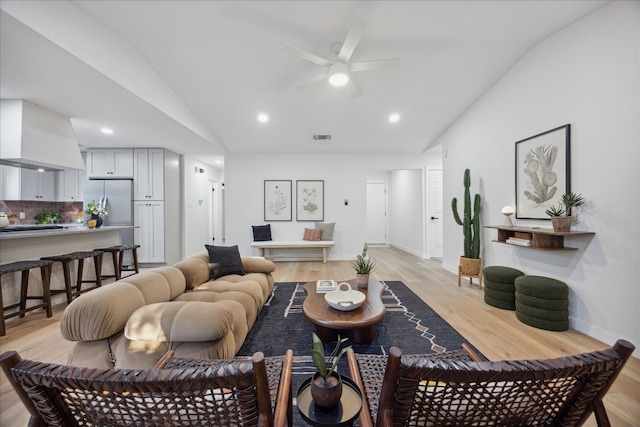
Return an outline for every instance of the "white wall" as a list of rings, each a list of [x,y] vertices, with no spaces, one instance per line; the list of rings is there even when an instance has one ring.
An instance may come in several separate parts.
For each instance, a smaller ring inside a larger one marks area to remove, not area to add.
[[[399,170],[391,172],[391,179],[389,183],[389,206],[388,210],[389,222],[389,244],[420,257],[424,256],[427,249],[423,247],[424,225],[423,205],[424,206],[423,170]]]
[[[184,230],[184,257],[186,257],[203,252],[205,244],[212,244],[212,236],[209,236],[209,203],[210,181],[222,181],[223,177],[222,172],[218,169],[197,160],[188,156],[183,157],[184,169],[184,186],[183,191],[184,197],[183,206],[185,219],[183,224]],[[202,169],[202,173],[198,172]]]
[[[439,139],[447,155],[444,159],[445,202],[463,194],[462,177],[465,168],[471,168],[472,190],[483,195],[482,224],[502,224],[501,206],[514,204],[514,142],[567,123],[571,124],[571,190],[584,195],[587,205],[582,211],[580,228],[596,232],[595,237],[570,237],[566,243],[579,249],[571,252],[545,252],[491,243],[497,231],[488,229],[483,230],[483,265],[511,265],[527,273],[553,277],[566,282],[570,288],[570,326],[611,345],[619,337],[640,344],[640,221],[639,128],[640,106],[640,2],[613,2],[540,43],[525,56]],[[462,245],[462,233],[450,214],[445,219],[444,268],[455,272]],[[520,221],[517,225],[550,227],[549,221]]]
[[[325,222],[336,222],[334,237],[336,244],[329,254],[329,259],[351,259],[361,251],[366,235],[366,190],[367,172],[372,170],[423,169],[426,163],[437,164],[441,161],[439,156],[393,155],[357,155],[228,155],[225,160],[225,194],[226,244],[239,246],[242,255],[257,255],[257,251],[249,246],[252,240],[251,225],[265,224],[263,214],[263,180],[292,180],[294,197],[296,180],[324,180],[325,206],[324,218]],[[313,228],[314,222],[299,222],[295,220],[295,205],[292,222],[270,222],[274,239],[281,240],[301,240],[304,227]],[[349,199],[349,206],[344,206],[344,199]],[[417,203],[420,207],[421,199]]]

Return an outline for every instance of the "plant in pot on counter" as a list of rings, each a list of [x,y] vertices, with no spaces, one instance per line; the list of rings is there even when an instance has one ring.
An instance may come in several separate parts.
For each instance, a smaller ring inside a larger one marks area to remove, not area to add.
[[[370,273],[374,270],[375,266],[375,261],[371,259],[368,255],[368,246],[366,242],[365,243],[361,254],[357,255],[356,259],[350,263],[356,272],[356,276],[357,286],[361,288],[365,288],[368,286],[369,278]]]
[[[108,208],[101,206],[94,201],[92,201],[87,203],[87,206],[85,210],[85,216],[87,219],[87,224],[89,224],[89,221],[96,220],[95,226],[96,228],[101,226],[103,222],[102,216],[108,215]]]
[[[312,378],[311,385],[311,395],[316,405],[327,408],[333,407],[339,403],[342,393],[342,381],[340,375],[335,370],[341,358],[351,346],[340,349],[340,347],[347,339],[338,337],[336,345],[334,349],[328,358],[325,357],[323,343],[317,335],[313,333],[312,359],[317,370]]]
[[[56,212],[49,212],[45,211],[45,212],[37,214],[35,218],[37,222],[37,224],[54,224],[58,223],[60,218],[60,214]]]

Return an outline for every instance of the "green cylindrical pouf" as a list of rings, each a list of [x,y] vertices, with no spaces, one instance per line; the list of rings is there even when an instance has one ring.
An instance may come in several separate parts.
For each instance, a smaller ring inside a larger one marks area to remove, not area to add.
[[[484,301],[489,305],[502,309],[515,310],[515,290],[514,279],[525,274],[517,269],[501,266],[488,266],[483,271],[485,285],[484,290]]]
[[[559,331],[567,330],[569,326],[568,297],[568,286],[563,282],[555,279],[539,276],[524,275],[514,279],[515,289],[515,295],[516,317],[522,322],[531,326],[546,330]]]

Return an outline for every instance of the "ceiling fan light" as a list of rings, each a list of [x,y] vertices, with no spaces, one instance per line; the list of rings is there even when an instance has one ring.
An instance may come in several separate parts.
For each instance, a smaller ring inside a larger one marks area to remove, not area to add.
[[[343,86],[348,83],[349,80],[348,69],[346,65],[342,63],[335,63],[330,66],[329,71],[329,83],[333,86],[340,87],[338,86]]]

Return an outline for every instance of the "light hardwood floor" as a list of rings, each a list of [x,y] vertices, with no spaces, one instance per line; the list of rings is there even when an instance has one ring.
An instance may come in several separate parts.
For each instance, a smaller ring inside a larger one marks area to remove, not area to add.
[[[456,276],[442,269],[439,262],[431,260],[423,260],[394,248],[370,247],[370,254],[377,262],[377,267],[373,275],[378,280],[401,280],[487,357],[491,360],[533,358],[547,358],[590,351],[607,347],[614,343],[603,343],[576,331],[552,332],[530,327],[519,322],[512,311],[502,310],[486,305],[483,300],[483,294],[476,285],[470,286],[467,279],[459,289]],[[65,363],[69,343],[62,338],[59,328],[59,322],[65,303],[55,307],[53,317],[48,319],[40,311],[30,313],[23,319],[12,319],[7,322],[8,334],[0,339],[0,352],[15,348],[25,358],[58,363]],[[632,357],[605,398],[605,404],[613,427],[640,427],[640,360]],[[278,282],[303,281],[332,278],[339,280],[353,278],[354,274],[348,262],[335,261],[324,264],[317,262],[278,262],[274,277]],[[2,372],[0,376],[0,426],[23,426],[27,424],[28,415]],[[593,415],[585,425],[596,426]]]

